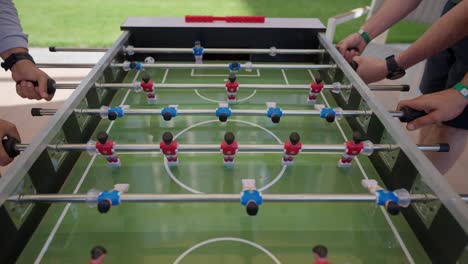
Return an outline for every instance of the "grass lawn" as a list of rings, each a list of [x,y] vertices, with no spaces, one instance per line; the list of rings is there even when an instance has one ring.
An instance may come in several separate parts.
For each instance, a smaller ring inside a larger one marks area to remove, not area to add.
[[[125,0],[42,0],[38,1],[24,0],[15,0],[19,12],[24,31],[29,34],[30,46],[71,46],[94,47],[106,47],[111,45],[120,33],[120,25],[128,16],[182,16],[190,14],[211,15],[263,15],[269,17],[318,17],[325,25],[330,16],[370,4],[370,0],[355,0],[351,1],[341,0],[291,0],[287,1],[279,0],[239,0],[235,1],[219,0],[208,0],[198,1],[176,0],[131,1]],[[391,32],[388,42],[395,42],[399,43],[412,42],[426,30],[427,26],[404,22],[397,25]],[[358,29],[365,19],[359,19],[340,26],[337,31],[335,41]]]

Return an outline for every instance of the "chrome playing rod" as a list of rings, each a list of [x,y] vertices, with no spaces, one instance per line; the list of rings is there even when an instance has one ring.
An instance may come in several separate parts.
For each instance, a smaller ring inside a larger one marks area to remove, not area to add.
[[[215,115],[216,109],[177,109],[177,115]],[[124,109],[124,115],[160,115],[162,110],[163,109]],[[283,115],[288,116],[320,116],[320,110],[282,110]],[[231,109],[231,114],[233,115],[256,116],[261,115],[266,115],[266,110]],[[344,116],[358,116],[371,115],[373,111],[359,110],[344,110],[340,113]],[[33,116],[37,116],[54,115],[57,110],[56,109],[34,108],[34,112]],[[74,112],[78,114],[99,115],[103,112],[99,109],[75,109]],[[389,114],[394,117],[399,117],[403,116],[403,113],[399,111],[389,111]]]
[[[95,64],[91,64],[79,63],[81,64],[75,63],[38,63],[35,65],[39,68],[92,68],[96,65]]]
[[[178,109],[176,114],[185,115],[215,115],[216,109]],[[308,115],[319,116],[321,111],[317,110],[282,110],[283,115],[294,116],[304,116]],[[125,114],[134,115],[160,114],[162,109],[129,109],[124,111]],[[259,115],[266,115],[266,110],[231,109],[231,113],[234,115],[250,115],[254,116]],[[360,110],[347,110],[342,112],[344,116],[350,116],[371,114],[372,112]],[[75,113],[88,114],[99,114],[101,110],[97,109],[75,109]]]
[[[237,147],[239,152],[276,152],[282,153],[284,149],[283,145],[277,144],[249,144],[245,145],[241,144]],[[303,144],[302,147],[301,152],[332,152],[334,151],[339,153],[344,152],[346,148],[344,144]],[[178,146],[178,152],[205,152],[220,151],[220,144],[182,144]],[[159,144],[115,144],[114,149],[117,151],[160,151]],[[83,151],[94,150],[94,146],[86,144],[51,144],[46,147],[51,150],[62,151]],[[432,152],[447,151],[447,144],[443,143],[442,144],[428,145],[418,145],[418,148],[423,151]],[[367,150],[380,151],[390,151],[399,149],[399,146],[394,144],[374,144]],[[23,151],[28,147],[28,144],[16,144],[16,150]]]
[[[241,64],[241,69],[329,69],[336,68],[336,64],[250,64],[252,65]],[[182,63],[155,63],[149,64],[141,63],[142,68],[153,68],[176,69],[191,69],[195,68],[202,69],[228,69],[228,64],[204,64]],[[124,63],[112,63],[110,67],[124,67]]]
[[[204,48],[203,53],[206,54],[300,54],[304,55],[311,54],[320,54],[325,53],[325,49],[282,49],[278,48],[260,49],[238,48]],[[131,47],[131,51],[135,53],[167,53],[182,54],[180,53],[189,54],[193,54],[193,48],[155,48],[135,47]],[[54,52],[106,52],[108,48],[87,48],[65,47],[49,47],[49,51]],[[123,47],[124,53],[129,51],[128,47]]]
[[[155,83],[154,86],[157,89],[163,89],[167,88],[174,89],[225,89],[225,83],[215,84],[191,84],[175,83],[171,84],[165,83]],[[311,85],[294,85],[272,84],[239,84],[239,89],[277,89],[300,90],[309,90]],[[408,91],[410,86],[406,85],[370,85],[369,88],[375,91]],[[127,83],[96,83],[95,86],[97,88],[103,88],[130,89],[135,88],[135,84]],[[61,83],[53,85],[57,89],[74,89],[80,84],[76,83]],[[339,89],[343,90],[348,89],[353,89],[352,85],[340,85]],[[324,85],[324,89],[335,89],[334,85]]]
[[[163,203],[168,202],[231,202],[240,203],[240,194],[127,194],[125,193],[120,195],[121,202],[159,202]],[[264,202],[372,202],[376,203],[376,196],[372,194],[263,194],[262,197]],[[88,194],[37,194],[35,195],[12,195],[7,200],[11,202],[35,202],[54,203],[58,202],[77,203],[83,203],[88,201]],[[429,194],[411,194],[411,202],[427,202],[437,200],[436,196]],[[463,197],[463,201],[468,201],[467,197]]]

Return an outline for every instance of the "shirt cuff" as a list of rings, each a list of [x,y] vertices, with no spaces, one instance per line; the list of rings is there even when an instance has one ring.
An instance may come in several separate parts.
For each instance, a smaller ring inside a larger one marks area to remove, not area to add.
[[[24,34],[20,33],[22,34],[7,36],[1,39],[0,40],[0,53],[2,53],[9,50],[13,48],[28,48],[28,34]]]

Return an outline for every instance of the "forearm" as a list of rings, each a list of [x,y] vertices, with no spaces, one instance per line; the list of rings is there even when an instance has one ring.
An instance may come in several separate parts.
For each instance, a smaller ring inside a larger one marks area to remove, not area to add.
[[[19,20],[17,11],[12,1],[10,0],[2,0],[0,3],[0,57],[6,59],[10,54],[18,52],[27,51],[28,42],[27,35],[23,33]]]
[[[396,23],[408,15],[412,11],[420,4],[422,0],[386,0],[380,8],[375,15],[371,16],[369,20],[361,27],[369,36],[372,40]]]
[[[468,16],[466,15],[468,11],[468,1],[461,1],[458,5],[448,12],[435,23],[412,45],[408,49],[401,53],[396,58],[397,62],[402,68],[406,69],[427,58],[453,45],[468,35]]]

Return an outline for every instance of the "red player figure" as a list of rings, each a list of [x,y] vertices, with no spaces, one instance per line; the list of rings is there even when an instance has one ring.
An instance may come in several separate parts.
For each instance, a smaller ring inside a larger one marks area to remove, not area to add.
[[[324,84],[321,79],[319,79],[317,78],[314,83],[313,81],[310,86],[311,87],[308,98],[307,100],[308,104],[315,104],[317,96],[320,94],[323,89],[324,85]]]
[[[102,264],[107,253],[107,251],[104,247],[100,246],[96,246],[92,248],[91,253],[91,258],[89,264]]]
[[[295,156],[300,153],[302,146],[300,142],[300,137],[298,133],[296,132],[292,132],[289,137],[290,141],[286,141],[284,144],[284,152],[282,161],[282,165],[288,165],[292,164]]]
[[[352,162],[353,158],[361,153],[364,147],[363,141],[361,136],[359,132],[354,132],[353,135],[353,140],[352,140],[345,142],[346,149],[344,154],[343,154],[341,159],[339,160],[338,165],[340,167],[350,167]]]
[[[121,163],[115,152],[114,147],[115,143],[111,140],[108,140],[108,134],[105,132],[100,132],[97,137],[97,141],[95,145],[96,151],[102,155],[107,159],[108,165],[110,167],[119,167]]]
[[[228,103],[233,104],[237,103],[236,102],[236,97],[239,85],[237,81],[236,82],[236,77],[235,73],[230,73],[228,80],[225,85],[228,98]]]
[[[235,137],[233,133],[231,132],[226,132],[224,136],[224,141],[223,141],[220,146],[222,154],[223,152],[224,158],[224,165],[233,165],[234,163],[234,158],[238,150],[238,145],[236,141],[235,142]]]
[[[156,97],[155,93],[153,80],[151,80],[149,75],[147,74],[146,74],[142,77],[142,81],[140,84],[141,87],[146,94],[147,96],[147,101],[149,104],[153,104],[155,103],[157,98]]]
[[[313,264],[331,264],[331,262],[329,262],[327,258],[328,252],[327,248],[325,246],[321,245],[316,245],[312,250],[314,258],[314,260]]]
[[[166,156],[168,163],[169,166],[177,165],[178,163],[177,153],[178,149],[178,145],[177,141],[173,140],[173,135],[169,132],[165,132],[162,137],[162,141],[160,143],[160,151]]]

